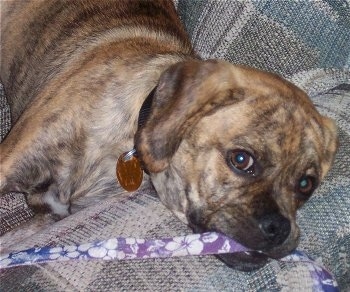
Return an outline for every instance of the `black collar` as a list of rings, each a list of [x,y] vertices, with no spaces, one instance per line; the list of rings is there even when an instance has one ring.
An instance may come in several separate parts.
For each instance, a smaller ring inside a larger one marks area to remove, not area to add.
[[[138,130],[144,126],[147,121],[148,118],[150,113],[153,100],[157,87],[157,85],[149,94],[143,103],[141,108],[139,112],[138,123]]]
[[[150,113],[154,97],[157,87],[157,85],[149,94],[144,101],[139,112],[138,123],[138,127],[137,131],[139,131],[146,123]],[[142,168],[145,173],[150,174],[144,166]],[[133,156],[138,157],[137,152],[135,152]],[[134,148],[135,149],[136,149],[135,145]],[[141,164],[142,166],[142,161]]]

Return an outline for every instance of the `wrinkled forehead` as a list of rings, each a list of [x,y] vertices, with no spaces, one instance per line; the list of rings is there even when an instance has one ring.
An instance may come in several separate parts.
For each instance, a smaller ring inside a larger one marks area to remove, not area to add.
[[[246,108],[246,117],[248,118],[246,130],[256,132],[266,139],[271,139],[281,146],[286,145],[292,149],[302,142],[308,143],[311,140],[319,140],[322,136],[322,119],[319,113],[312,107],[307,104],[303,104],[278,96],[274,96],[270,97],[246,99],[244,107]]]
[[[220,143],[227,145],[234,144],[240,144],[263,150],[264,145],[268,145],[269,149],[282,155],[295,152],[300,152],[300,149],[307,149],[312,152],[317,151],[317,146],[322,144],[322,119],[318,112],[307,104],[303,104],[275,95],[276,96],[256,97],[249,97],[238,103],[222,108],[211,115],[205,117],[200,121],[199,126],[203,131],[203,139],[215,139]]]

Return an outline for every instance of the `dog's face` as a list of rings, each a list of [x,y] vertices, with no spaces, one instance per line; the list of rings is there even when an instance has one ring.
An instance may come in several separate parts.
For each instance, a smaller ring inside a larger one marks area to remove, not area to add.
[[[299,231],[296,221],[296,212],[309,198],[331,166],[337,146],[336,127],[332,121],[318,113],[305,93],[288,82],[272,74],[215,61],[201,62],[194,61],[176,65],[163,74],[158,86],[150,117],[144,128],[139,131],[136,137],[136,144],[140,157],[150,174],[154,185],[163,203],[196,231],[216,230],[230,236],[251,249],[261,251],[270,257],[278,258],[286,255],[298,245]],[[222,259],[229,263],[236,264],[236,259],[229,256]]]

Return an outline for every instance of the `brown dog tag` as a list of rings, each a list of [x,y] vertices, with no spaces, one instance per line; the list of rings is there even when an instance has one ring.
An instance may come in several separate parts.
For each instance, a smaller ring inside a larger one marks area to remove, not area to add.
[[[140,162],[137,157],[134,156],[133,153],[129,156],[130,152],[124,152],[119,158],[117,162],[116,171],[117,178],[119,183],[125,190],[130,192],[135,191],[139,188],[142,182],[143,177],[143,173]]]

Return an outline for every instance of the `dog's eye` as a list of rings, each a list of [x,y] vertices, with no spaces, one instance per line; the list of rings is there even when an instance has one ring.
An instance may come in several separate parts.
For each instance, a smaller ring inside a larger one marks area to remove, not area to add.
[[[230,163],[233,167],[236,170],[241,173],[245,173],[247,174],[254,175],[255,173],[255,158],[249,153],[243,150],[234,150],[230,152],[229,159]]]
[[[299,179],[297,187],[298,191],[298,193],[307,198],[310,196],[315,189],[316,187],[316,180],[314,177],[305,175]]]

